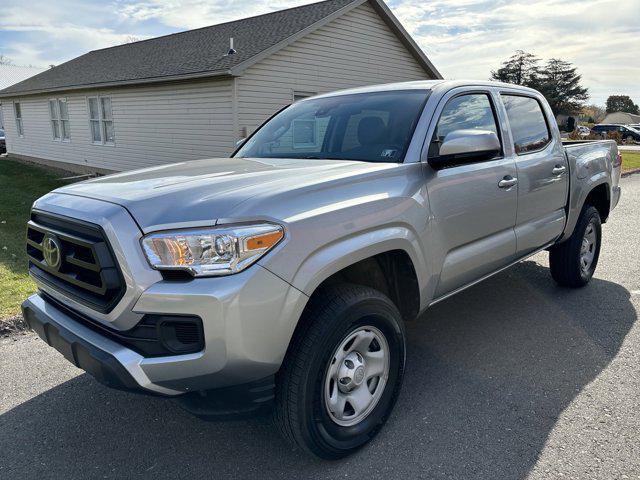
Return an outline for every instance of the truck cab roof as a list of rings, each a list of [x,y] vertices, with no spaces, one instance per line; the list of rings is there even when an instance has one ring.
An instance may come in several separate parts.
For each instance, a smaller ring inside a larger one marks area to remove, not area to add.
[[[422,80],[418,81],[401,82],[367,86],[336,91],[308,98],[322,98],[354,94],[362,94],[387,91],[414,90],[432,90],[447,91],[454,88],[474,86],[485,87],[495,87],[513,90],[520,90],[524,92],[538,94],[537,91],[528,87],[500,82],[481,80]]]

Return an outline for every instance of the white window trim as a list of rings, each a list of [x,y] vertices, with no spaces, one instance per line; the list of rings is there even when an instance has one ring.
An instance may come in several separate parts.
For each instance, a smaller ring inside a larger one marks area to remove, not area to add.
[[[61,114],[60,109],[59,102],[64,101],[67,105],[67,117],[69,117],[68,105],[68,101],[67,97],[53,97],[48,99],[47,106],[47,110],[49,111],[51,132],[53,140],[54,141],[62,143],[71,143],[70,122],[70,118],[68,118],[64,121],[68,122],[69,128],[69,138],[64,138],[63,120]],[[59,136],[57,139],[54,134],[53,122],[54,120],[58,122],[58,128]],[[51,118],[51,111],[50,102],[54,102],[55,108],[54,115],[55,113],[55,118]]]
[[[49,112],[51,133],[52,135],[53,141],[60,142],[62,137],[61,132],[60,120],[59,109],[57,103],[57,98],[49,98],[47,102],[47,109]],[[57,139],[55,136],[55,132],[53,126],[54,121],[58,121],[58,132],[59,136]],[[51,112],[51,102],[54,102],[54,112]]]
[[[13,112],[16,129],[16,133],[17,133],[19,138],[24,138],[24,113],[22,108],[22,104],[21,100],[15,100],[11,103],[13,103]],[[16,105],[17,103],[20,107],[20,116],[18,119]]]
[[[298,100],[298,101],[317,95],[317,93],[315,92],[303,91],[299,91],[293,90],[292,93],[292,103],[296,102],[296,97],[303,97]]]
[[[92,95],[86,96],[86,103],[89,127],[90,143],[93,145],[115,147],[115,141],[111,142],[107,142],[105,139],[103,125],[106,120],[104,116],[102,105],[101,98],[109,98],[111,102],[111,114],[112,116],[111,121],[115,138],[116,134],[115,129],[115,122],[113,118],[113,104],[112,95],[109,94],[105,95]],[[91,122],[96,120],[91,118],[90,103],[89,104],[91,98],[95,98],[98,106],[98,122],[101,140],[99,142],[94,140],[91,126]]]

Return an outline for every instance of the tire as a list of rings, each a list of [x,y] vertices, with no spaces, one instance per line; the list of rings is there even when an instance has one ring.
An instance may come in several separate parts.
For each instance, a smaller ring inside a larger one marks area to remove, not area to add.
[[[630,135],[625,138],[623,143],[629,145],[634,143],[634,137],[633,137]]]
[[[388,297],[372,288],[349,284],[337,284],[324,289],[312,297],[301,319],[301,323],[294,336],[276,381],[276,405],[274,417],[277,426],[285,438],[304,451],[325,459],[337,459],[349,455],[367,443],[379,432],[392,410],[400,390],[404,373],[406,340],[403,321],[398,310]],[[353,408],[347,400],[343,408],[341,400],[352,397],[373,399],[367,408]],[[383,365],[387,374],[369,378],[369,374],[375,369],[375,363]],[[328,406],[333,400],[336,404],[335,412]],[[374,357],[387,359],[373,361]],[[342,374],[338,382],[333,379]],[[369,394],[363,393],[366,387]]]
[[[566,241],[551,248],[549,257],[550,265],[550,270],[552,277],[559,285],[572,288],[584,287],[591,279],[597,266],[601,244],[601,220],[598,210],[593,206],[585,205],[582,211],[573,233]],[[588,231],[593,233],[593,241],[583,252],[583,242]],[[583,253],[588,253],[590,254],[583,258]]]

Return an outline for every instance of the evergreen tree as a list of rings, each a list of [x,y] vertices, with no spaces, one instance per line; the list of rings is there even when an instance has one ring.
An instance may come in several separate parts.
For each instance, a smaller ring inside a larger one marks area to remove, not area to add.
[[[536,56],[518,49],[516,53],[507,60],[503,62],[501,67],[496,71],[491,71],[491,79],[502,82],[528,86],[532,86],[537,84],[537,78],[539,74],[539,68],[538,66],[539,60]]]
[[[630,97],[626,95],[613,95],[609,96],[606,102],[606,113],[621,112],[625,112],[635,114],[639,114],[639,109],[638,105],[634,104]]]
[[[538,89],[543,93],[550,105],[555,115],[561,114],[566,114],[570,115],[579,113],[584,106],[584,103],[589,97],[587,89],[581,86],[581,75],[577,74],[577,69],[569,62],[559,59],[552,58],[546,64],[540,73]]]
[[[491,71],[491,79],[504,82],[526,86],[539,90],[547,99],[555,115],[561,114],[574,115],[580,113],[585,101],[589,98],[587,89],[580,85],[581,78],[576,69],[571,63],[558,59],[551,59],[543,67],[539,67],[539,58],[532,54],[519,50],[511,57],[502,63],[501,67],[496,71]]]

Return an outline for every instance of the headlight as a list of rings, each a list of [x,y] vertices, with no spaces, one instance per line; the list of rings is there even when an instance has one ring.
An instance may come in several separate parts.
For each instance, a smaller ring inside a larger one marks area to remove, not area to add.
[[[186,270],[194,276],[212,276],[227,275],[240,272],[255,262],[281,240],[285,234],[282,226],[271,224],[258,224],[254,225],[225,226],[199,229],[190,229],[153,233],[142,238],[142,245],[148,261],[153,268],[161,270]]]

